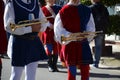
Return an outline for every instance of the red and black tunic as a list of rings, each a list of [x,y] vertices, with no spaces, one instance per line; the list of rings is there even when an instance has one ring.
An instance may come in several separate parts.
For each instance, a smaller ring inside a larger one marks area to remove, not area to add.
[[[71,5],[67,5],[63,7],[60,11],[60,17],[62,21],[63,27],[68,31],[74,33],[86,31],[86,26],[90,18],[90,13],[91,13],[89,8],[82,5],[77,6]],[[62,50],[63,52],[62,53],[67,64],[70,65],[76,65],[85,64],[89,64],[93,62],[92,56],[89,44],[87,40],[83,40],[85,41],[80,42],[82,41],[75,41],[68,43],[70,44],[64,45],[62,46]]]

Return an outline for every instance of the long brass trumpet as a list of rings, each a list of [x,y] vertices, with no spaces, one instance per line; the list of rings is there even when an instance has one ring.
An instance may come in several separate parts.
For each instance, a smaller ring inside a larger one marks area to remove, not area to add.
[[[61,37],[61,42],[72,41],[80,41],[86,38],[93,37],[95,37],[97,33],[98,34],[103,33],[103,31],[98,31],[94,32],[85,32],[81,33],[81,32],[76,33],[72,33],[69,37],[65,37],[63,34]]]
[[[41,20],[37,19],[31,20],[26,20],[18,22],[18,24],[16,24],[10,23],[10,27],[12,31],[14,31],[18,28],[24,27],[27,26],[25,27],[30,26],[36,24],[43,23],[47,23],[48,22],[47,19],[49,18],[53,18],[53,16],[48,16],[50,17],[46,17]]]

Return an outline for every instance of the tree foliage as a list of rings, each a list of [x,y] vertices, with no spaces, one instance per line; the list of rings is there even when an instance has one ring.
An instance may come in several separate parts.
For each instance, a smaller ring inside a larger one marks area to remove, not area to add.
[[[107,6],[113,6],[118,3],[120,3],[120,0],[101,0],[103,4],[105,4]],[[81,0],[82,3],[88,5],[92,4],[91,3],[90,0]],[[44,4],[45,3],[44,0],[38,0],[42,3],[40,4]]]
[[[118,15],[111,15],[110,18],[110,26],[108,28],[107,33],[110,34],[115,34],[120,35],[120,16]]]
[[[120,3],[120,0],[100,0],[107,6],[113,6],[117,4],[118,3]]]
[[[107,6],[113,6],[118,3],[120,3],[120,0],[101,0],[103,4],[105,4]],[[81,0],[82,3],[88,5],[92,4],[91,3],[90,0]]]

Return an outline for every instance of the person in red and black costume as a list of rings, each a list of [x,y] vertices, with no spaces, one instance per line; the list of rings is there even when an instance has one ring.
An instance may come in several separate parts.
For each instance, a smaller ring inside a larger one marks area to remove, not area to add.
[[[76,74],[77,66],[79,70],[80,69],[81,80],[89,80],[89,75],[90,77],[89,70],[89,64],[92,64],[93,62],[93,60],[90,47],[89,44],[89,40],[90,42],[93,38],[93,37],[81,39],[79,42],[76,38],[76,40],[72,40],[66,41],[63,43],[61,40],[61,36],[68,37],[72,35],[70,34],[77,33],[82,33],[86,31],[87,32],[95,32],[95,26],[92,14],[90,8],[86,6],[81,4],[80,1],[81,0],[69,0],[69,2],[64,6],[62,8],[57,15],[55,19],[54,27],[54,31],[56,40],[57,41],[63,46],[60,47],[62,47],[61,51],[63,51],[60,53],[62,58],[61,60],[63,60],[66,65],[66,66],[68,70],[68,79],[66,80],[76,80]],[[85,36],[84,34],[82,35],[78,35],[78,37],[82,37]],[[88,36],[90,36],[89,34]],[[74,39],[74,36],[73,37]]]
[[[52,72],[58,72],[57,66],[58,54],[57,44],[54,38],[54,30],[53,32],[54,18],[55,18],[57,13],[58,13],[61,8],[60,6],[55,4],[55,0],[45,0],[46,4],[43,8],[42,6],[43,13],[44,13],[46,17],[52,16],[52,18],[48,18],[48,20],[51,24],[51,26],[47,27],[46,31],[42,33],[42,40],[45,46],[46,50],[46,52],[49,58],[48,63],[48,70]]]
[[[0,0],[0,53],[1,55],[6,54],[7,50],[7,38],[6,31],[4,29],[3,17],[4,13],[4,4],[3,0]],[[1,80],[1,76],[2,68],[2,61],[0,57],[0,80]]]

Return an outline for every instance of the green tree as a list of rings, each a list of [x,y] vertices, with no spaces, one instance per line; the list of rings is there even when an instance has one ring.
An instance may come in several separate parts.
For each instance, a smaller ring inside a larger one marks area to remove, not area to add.
[[[120,0],[101,0],[103,4],[105,4],[107,6],[113,6],[118,3],[120,3]],[[88,5],[92,4],[91,3],[90,0],[81,0],[82,3]]]

